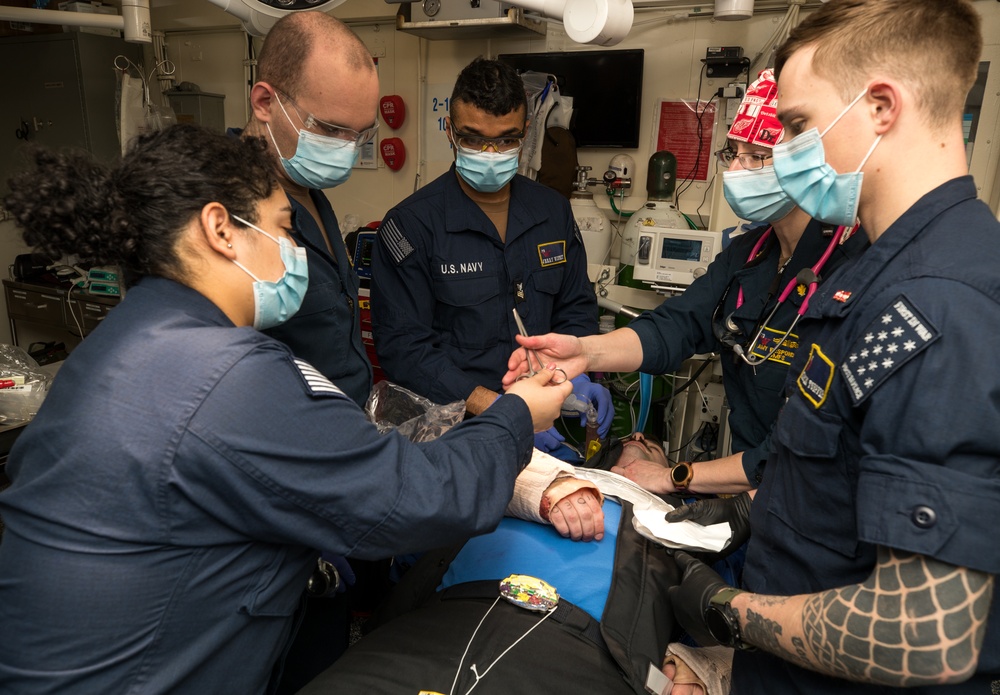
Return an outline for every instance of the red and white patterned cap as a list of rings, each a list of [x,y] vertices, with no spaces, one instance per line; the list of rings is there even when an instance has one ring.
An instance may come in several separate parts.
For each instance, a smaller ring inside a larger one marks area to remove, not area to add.
[[[757,80],[751,84],[739,107],[728,135],[730,139],[768,148],[772,148],[782,140],[783,128],[776,115],[777,95],[778,90],[772,69],[764,69],[759,75]]]

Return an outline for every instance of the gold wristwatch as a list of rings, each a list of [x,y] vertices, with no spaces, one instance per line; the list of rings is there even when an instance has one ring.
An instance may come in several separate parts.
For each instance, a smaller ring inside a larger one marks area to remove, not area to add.
[[[676,490],[682,491],[687,489],[692,481],[693,477],[693,466],[688,462],[679,462],[670,469],[670,478]]]

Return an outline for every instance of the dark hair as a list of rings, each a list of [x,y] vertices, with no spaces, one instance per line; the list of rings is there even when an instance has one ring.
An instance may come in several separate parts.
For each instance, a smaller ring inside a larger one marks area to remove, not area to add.
[[[371,54],[361,39],[348,27],[330,15],[317,11],[292,12],[279,19],[267,33],[257,61],[259,80],[267,83],[294,98],[300,96],[304,88],[306,80],[305,62],[318,45],[333,46],[337,49],[336,56],[350,67],[359,70],[375,70]]]
[[[451,97],[451,102],[465,102],[493,116],[504,116],[521,108],[527,109],[526,94],[522,80],[513,67],[499,61],[478,57],[463,69],[457,79]]]
[[[53,260],[76,254],[82,264],[119,264],[136,275],[157,275],[180,280],[184,271],[176,247],[182,229],[210,202],[222,203],[231,214],[256,222],[258,202],[270,196],[278,184],[262,138],[234,138],[186,123],[137,137],[118,164],[107,167],[87,152],[60,152],[36,147],[29,152],[30,169],[11,177],[4,203],[22,229],[25,242]]]

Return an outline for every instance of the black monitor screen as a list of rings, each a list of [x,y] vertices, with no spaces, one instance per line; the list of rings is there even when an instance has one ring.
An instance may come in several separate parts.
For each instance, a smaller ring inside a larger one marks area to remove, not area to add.
[[[644,51],[640,49],[552,53],[504,54],[496,56],[499,60],[512,66],[520,72],[531,71],[555,75],[562,94],[573,97],[574,114],[570,129],[578,147],[638,148],[639,138]]]
[[[696,240],[692,240],[672,238],[664,238],[662,248],[661,258],[664,259],[686,261],[699,261],[701,257],[701,250],[702,242]]]

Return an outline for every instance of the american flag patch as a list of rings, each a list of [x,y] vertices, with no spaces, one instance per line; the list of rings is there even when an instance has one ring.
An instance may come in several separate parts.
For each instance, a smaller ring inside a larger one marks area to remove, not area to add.
[[[295,359],[294,362],[301,374],[311,395],[337,395],[345,397],[347,396],[314,367],[306,361],[299,359]]]
[[[855,406],[865,400],[875,389],[904,364],[920,353],[940,337],[940,332],[901,294],[887,306],[859,337],[846,355],[840,367]]]
[[[396,265],[398,265],[410,255],[414,251],[413,247],[398,227],[394,219],[390,219],[384,222],[380,228],[379,233],[382,243],[392,256]]]

